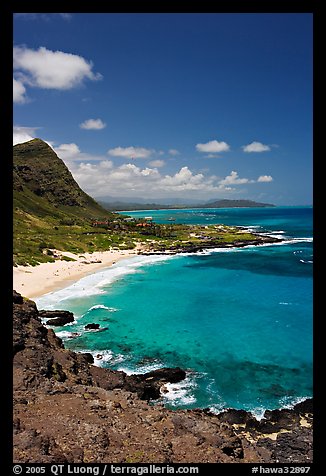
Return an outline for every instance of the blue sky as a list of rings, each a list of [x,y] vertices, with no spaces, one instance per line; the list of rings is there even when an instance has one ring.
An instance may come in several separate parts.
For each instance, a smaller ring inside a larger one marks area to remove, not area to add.
[[[17,13],[14,18],[14,144],[38,137],[48,142],[65,162],[82,188],[96,198],[123,197],[154,199],[183,198],[205,200],[220,198],[238,199],[246,198],[282,205],[312,204],[312,14],[295,13],[165,14],[126,14],[29,14]]]

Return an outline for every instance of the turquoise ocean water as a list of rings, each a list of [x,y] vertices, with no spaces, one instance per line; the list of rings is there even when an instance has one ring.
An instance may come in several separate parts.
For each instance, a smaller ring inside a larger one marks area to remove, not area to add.
[[[96,364],[132,373],[144,372],[164,366],[179,366],[188,371],[186,381],[167,385],[168,392],[162,396],[162,402],[172,408],[208,407],[216,411],[229,407],[251,410],[258,416],[267,408],[272,409],[291,405],[312,395],[312,269],[313,265],[312,220],[312,207],[276,207],[272,208],[165,210],[126,213],[138,217],[151,215],[156,222],[165,223],[174,218],[176,223],[201,224],[224,224],[245,226],[254,231],[281,237],[285,240],[282,244],[231,249],[227,248],[202,253],[174,256],[135,256],[85,278],[62,290],[48,294],[36,300],[39,308],[72,310],[77,322],[55,330],[71,350],[93,352]],[[107,329],[99,331],[84,331],[84,325],[94,321]]]

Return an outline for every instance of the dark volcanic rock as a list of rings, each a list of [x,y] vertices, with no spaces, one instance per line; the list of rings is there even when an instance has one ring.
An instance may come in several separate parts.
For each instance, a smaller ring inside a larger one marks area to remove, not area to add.
[[[81,355],[88,363],[93,364],[94,362],[94,358],[92,354],[90,353],[80,353],[80,357]]]
[[[46,325],[53,326],[57,326],[59,327],[63,326],[68,323],[73,322],[74,319],[72,318],[73,319],[66,317],[57,317],[59,318],[49,319],[46,323]]]
[[[141,375],[141,379],[145,381],[150,381],[155,382],[159,381],[163,382],[178,383],[186,378],[186,372],[182,369],[178,367],[174,368],[163,368],[152,371]]]
[[[303,462],[311,463],[313,459],[313,442],[311,429],[307,428],[302,428],[291,431],[278,434],[276,441],[271,440],[267,438],[263,438],[258,441],[257,446],[269,449],[271,453],[271,461],[278,461],[288,463],[294,463]]]
[[[144,374],[127,376],[125,378],[125,386],[129,391],[136,392],[137,394],[142,400],[159,399],[161,395],[160,389],[166,382],[175,383],[182,381],[186,376],[186,372],[178,367],[176,368],[164,368],[155,370]]]
[[[90,330],[96,330],[100,328],[100,324],[94,323],[90,323],[86,325],[85,324],[85,329]]]
[[[13,303],[16,304],[22,304],[23,302],[23,298],[19,293],[14,290],[13,293]]]
[[[223,412],[218,415],[220,421],[227,422],[233,424],[245,424],[248,420],[252,418],[251,414],[247,412],[244,410],[231,409],[227,409],[227,410]]]
[[[60,317],[73,317],[73,313],[69,312],[71,311],[61,310],[40,310],[39,312],[39,316],[46,319]]]
[[[65,349],[61,341],[52,330],[43,326],[35,303],[21,298],[15,293],[13,311],[13,339],[14,349],[13,374],[14,408],[13,421],[14,463],[140,463],[144,462],[167,463],[243,462],[280,463],[312,463],[312,406],[309,400],[290,410],[270,411],[260,423],[252,415],[241,410],[229,410],[219,415],[198,409],[171,411],[160,405],[149,405],[145,400],[160,397],[160,387],[167,382],[177,382],[186,377],[183,369],[161,369],[142,375],[131,375],[91,365],[93,359],[91,354],[79,354]]]
[[[70,323],[74,321],[74,317],[72,312],[68,311],[60,310],[49,311],[45,310],[41,310],[40,312],[39,310],[39,316],[44,319],[48,319],[46,323],[46,325],[57,326],[62,326],[68,323]]]
[[[314,399],[310,398],[305,400],[304,401],[297,404],[293,407],[293,411],[296,412],[303,414],[311,413],[312,415],[313,411],[313,400]]]

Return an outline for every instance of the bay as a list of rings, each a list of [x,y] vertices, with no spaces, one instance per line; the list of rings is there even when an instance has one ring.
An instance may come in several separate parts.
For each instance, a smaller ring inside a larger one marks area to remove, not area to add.
[[[312,323],[313,279],[312,207],[272,207],[270,208],[166,210],[126,212],[127,215],[138,217],[151,216],[157,223],[177,223],[200,224],[222,224],[244,226],[253,231],[282,237],[284,241],[281,245],[257,246],[235,249],[221,249],[189,255],[137,257],[122,261],[109,268],[82,279],[68,288],[44,296],[36,300],[39,307],[50,309],[58,308],[70,310],[76,315],[76,323],[55,330],[65,341],[65,346],[74,350],[93,352],[96,364],[132,373],[138,373],[165,366],[179,366],[188,371],[186,381],[167,385],[168,392],[162,396],[163,403],[173,408],[210,407],[214,412],[228,407],[248,409],[259,416],[264,410],[289,406],[312,395]],[[99,332],[85,331],[84,326],[93,321],[108,329]]]

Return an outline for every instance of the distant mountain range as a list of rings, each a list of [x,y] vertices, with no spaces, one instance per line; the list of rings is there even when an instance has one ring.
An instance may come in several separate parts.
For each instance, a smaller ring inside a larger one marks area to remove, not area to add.
[[[266,203],[258,202],[252,200],[242,199],[236,200],[224,199],[221,199],[217,200],[211,201],[204,205],[205,208],[232,208],[261,207],[273,207],[276,205]]]
[[[113,211],[113,210],[117,211],[148,210],[170,209],[213,208],[244,208],[248,207],[252,208],[273,207],[276,205],[243,199],[238,200],[224,199],[220,199],[216,200],[213,200],[206,203],[180,204],[182,203],[174,204],[143,203],[136,202],[114,201],[110,202],[98,201],[105,209]]]

